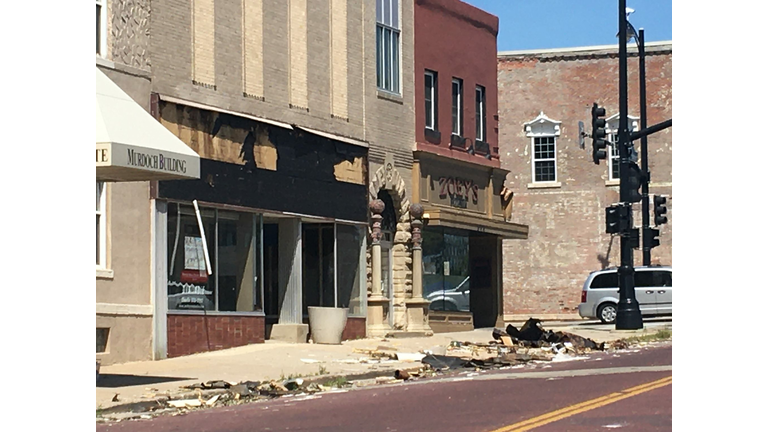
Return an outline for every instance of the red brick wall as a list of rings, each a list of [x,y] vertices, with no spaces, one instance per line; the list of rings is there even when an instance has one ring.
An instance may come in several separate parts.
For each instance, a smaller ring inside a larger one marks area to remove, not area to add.
[[[606,107],[608,117],[618,112],[618,59],[615,54],[552,54],[499,56],[498,66],[501,167],[511,170],[506,184],[514,193],[512,221],[530,226],[529,240],[505,240],[503,248],[504,294],[504,314],[576,314],[583,283],[590,271],[620,264],[620,240],[605,233],[605,207],[618,201],[618,186],[607,185],[607,169],[605,160],[599,166],[592,163],[591,140],[586,137],[584,150],[578,147],[578,121],[584,122],[586,132],[591,133],[591,106],[594,101]],[[523,124],[532,120],[542,112],[550,118],[561,122],[561,134],[557,139],[557,177],[561,187],[542,189],[531,188],[531,138],[526,136]],[[646,57],[648,126],[672,117],[672,54],[669,46]],[[670,196],[672,191],[672,128],[649,136],[649,167],[652,175],[650,193]],[[671,265],[672,212],[673,201],[670,197],[667,202],[669,223],[661,227],[661,246],[652,250],[652,263]],[[638,60],[637,56],[629,58],[628,67],[629,114],[639,117]],[[635,227],[641,226],[641,207],[638,202],[634,207]],[[635,249],[635,264],[641,264],[642,252]],[[635,142],[639,154],[640,140]]]
[[[342,334],[342,340],[353,340],[367,337],[366,336],[366,318],[363,317],[359,318],[348,317],[345,328]]]
[[[498,18],[459,0],[419,0],[415,2],[414,13],[415,26],[414,35],[414,69],[416,138],[418,149],[480,164],[499,166],[498,154],[497,89],[496,51],[496,39],[498,31]],[[463,79],[463,108],[462,112],[463,136],[471,138],[473,144],[475,136],[475,87],[480,84],[486,88],[486,141],[490,144],[493,161],[489,161],[479,155],[469,155],[466,151],[449,149],[452,130],[452,81],[453,77]],[[438,144],[427,140],[425,133],[424,73],[426,69],[437,72],[437,126],[441,136]]]
[[[168,357],[176,357],[195,353],[219,350],[256,343],[263,343],[265,336],[264,316],[179,315],[169,314],[167,323],[168,329]]]

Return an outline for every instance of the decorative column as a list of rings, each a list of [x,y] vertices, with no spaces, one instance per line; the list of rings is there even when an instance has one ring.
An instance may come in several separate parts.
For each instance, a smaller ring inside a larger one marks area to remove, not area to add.
[[[384,201],[377,199],[369,202],[369,208],[371,212],[372,226],[372,239],[371,262],[372,275],[371,278],[372,284],[371,295],[368,299],[367,314],[368,327],[370,335],[376,337],[383,336],[390,331],[386,314],[392,311],[385,311],[389,305],[389,299],[383,296],[382,275],[381,248],[381,239],[382,235],[381,228],[382,216],[385,206]]]
[[[421,232],[423,225],[422,219],[424,211],[422,204],[415,203],[410,205],[409,209],[411,217],[412,263],[412,276],[413,280],[412,289],[412,296],[406,302],[408,322],[408,331],[430,336],[433,334],[428,322],[428,312],[429,302],[423,298],[422,271],[423,270],[422,257],[422,234]]]

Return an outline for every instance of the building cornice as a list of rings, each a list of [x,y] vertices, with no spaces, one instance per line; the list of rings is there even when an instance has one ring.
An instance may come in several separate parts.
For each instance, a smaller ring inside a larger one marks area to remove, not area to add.
[[[544,49],[509,51],[499,51],[497,54],[498,60],[528,58],[566,60],[577,60],[587,58],[605,58],[618,56],[619,47],[617,43],[616,45],[605,45],[567,48]],[[645,42],[645,49],[646,55],[671,54],[672,50],[672,41],[660,41],[658,42]],[[629,56],[638,56],[638,50],[635,44],[629,43],[627,52]]]

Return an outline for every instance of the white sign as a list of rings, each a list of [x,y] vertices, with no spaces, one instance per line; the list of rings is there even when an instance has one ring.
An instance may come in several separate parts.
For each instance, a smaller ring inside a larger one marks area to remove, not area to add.
[[[203,246],[202,237],[195,237],[185,236],[185,241],[184,270],[197,270],[204,271],[206,270]]]

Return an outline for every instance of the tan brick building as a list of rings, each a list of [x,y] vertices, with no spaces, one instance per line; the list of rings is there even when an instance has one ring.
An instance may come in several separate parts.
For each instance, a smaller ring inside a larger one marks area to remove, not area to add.
[[[168,130],[200,156],[200,179],[181,182],[147,181],[107,186],[109,207],[105,213],[110,250],[110,268],[97,273],[97,302],[123,305],[98,308],[132,317],[142,328],[127,340],[110,314],[96,317],[106,331],[104,363],[173,356],[258,342],[270,337],[300,342],[306,340],[308,306],[338,306],[350,309],[344,338],[364,337],[371,329],[381,332],[406,328],[405,300],[411,277],[409,205],[413,142],[413,1],[299,0],[97,0],[97,6],[105,8],[105,29],[96,39],[109,49],[98,64],[111,70],[127,70],[126,78],[115,78]],[[386,264],[389,287],[386,292],[372,290],[368,240],[369,222],[368,201],[386,195],[397,218],[388,239],[391,258]],[[368,298],[379,299],[378,318],[368,323]],[[119,285],[118,274],[130,273],[132,278]],[[117,211],[131,217],[120,223]]]
[[[507,186],[514,191],[514,209],[516,220],[530,227],[528,242],[504,241],[504,310],[506,319],[534,317],[576,317],[582,285],[589,272],[619,264],[619,238],[605,233],[605,207],[618,201],[618,172],[604,161],[598,166],[591,161],[591,139],[586,138],[584,148],[579,145],[579,121],[585,124],[585,132],[590,133],[591,107],[594,101],[606,107],[609,135],[616,131],[618,120],[618,46],[601,46],[534,51],[500,52],[498,56],[499,114],[499,143],[502,167],[508,169]],[[672,223],[672,131],[668,129],[648,137],[649,168],[651,172],[650,195],[668,195],[669,223],[661,227],[661,246],[652,250],[652,264],[671,265]],[[672,117],[672,42],[646,43],[647,125],[659,123]],[[639,131],[638,61],[636,48],[629,48],[628,82],[630,127]],[[641,226],[640,203],[634,205],[635,226]],[[634,250],[635,265],[643,263],[641,250]],[[634,145],[640,153],[638,140]]]

